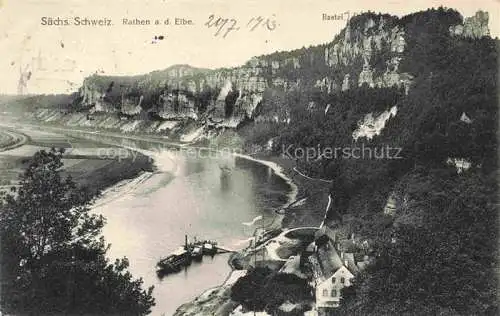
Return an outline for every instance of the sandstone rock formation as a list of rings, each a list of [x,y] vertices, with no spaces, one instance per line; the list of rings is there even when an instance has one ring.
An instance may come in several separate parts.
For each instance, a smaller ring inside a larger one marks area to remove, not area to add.
[[[392,106],[391,108],[375,116],[371,113],[366,114],[364,118],[359,122],[357,129],[353,132],[352,136],[354,140],[356,140],[361,137],[365,137],[369,140],[375,136],[380,134],[382,130],[385,126],[387,121],[392,117],[396,116],[397,112],[397,106]]]
[[[406,49],[405,30],[396,23],[397,17],[370,14],[354,16],[347,24],[345,29],[330,43],[316,48],[303,49],[251,58],[248,62],[240,67],[211,70],[194,68],[187,65],[176,65],[167,69],[133,77],[116,77],[94,76],[87,78],[80,89],[81,105],[92,108],[97,112],[120,112],[130,115],[137,115],[142,109],[154,112],[165,119],[173,120],[184,119],[201,119],[212,125],[234,127],[248,118],[255,119],[255,111],[263,100],[265,91],[270,89],[288,92],[297,89],[305,89],[316,88],[327,93],[337,93],[358,87],[365,84],[372,88],[397,86],[409,89],[413,78],[410,74],[400,72],[399,65]],[[484,16],[479,16],[467,23],[469,28],[484,20]],[[274,121],[275,112],[260,115],[269,115],[259,120],[266,121]],[[383,61],[374,62],[375,57],[384,56]],[[311,70],[313,66],[321,71]]]
[[[357,60],[362,60],[363,67],[357,79],[355,78],[344,79],[342,87],[343,92],[349,88],[349,82],[357,82],[358,87],[366,84],[370,87],[381,87],[404,86],[408,91],[412,77],[408,74],[403,74],[398,72],[398,67],[402,54],[405,50],[406,44],[404,30],[398,26],[389,27],[388,19],[380,17],[377,21],[370,17],[364,21],[363,27],[353,30],[350,21],[344,31],[344,36],[339,41],[332,45],[326,47],[325,52],[325,62],[329,67],[345,66],[353,63]],[[387,67],[380,76],[375,77],[372,65],[373,55],[380,54],[385,50],[389,50],[391,58],[386,61]]]
[[[465,18],[463,25],[459,24],[458,25],[450,26],[450,33],[456,36],[460,36],[477,39],[486,36],[490,36],[489,25],[489,16],[488,12],[480,11],[475,12],[477,13],[474,16]]]

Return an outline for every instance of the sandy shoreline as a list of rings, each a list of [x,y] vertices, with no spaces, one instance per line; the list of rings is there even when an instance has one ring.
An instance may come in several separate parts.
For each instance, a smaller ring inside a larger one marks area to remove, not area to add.
[[[102,195],[92,205],[92,209],[98,208],[119,198],[135,189],[139,185],[151,177],[155,173],[149,172],[142,172],[135,177],[131,179],[124,179],[115,184],[112,185],[102,191]]]
[[[286,208],[293,204],[296,201],[298,193],[298,187],[296,183],[289,177],[284,173],[284,168],[277,163],[272,161],[260,159],[255,158],[248,155],[237,153],[233,153],[234,156],[244,159],[256,162],[261,164],[267,166],[272,169],[275,174],[280,177],[291,187],[291,191],[289,194],[288,202],[281,208]]]

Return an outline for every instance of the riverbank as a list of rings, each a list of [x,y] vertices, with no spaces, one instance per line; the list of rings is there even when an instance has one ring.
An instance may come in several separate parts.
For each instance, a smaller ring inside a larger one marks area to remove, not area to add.
[[[78,184],[89,187],[94,192],[104,192],[109,190],[115,186],[120,185],[124,182],[134,181],[138,177],[150,174],[154,171],[153,163],[149,157],[143,155],[139,155],[134,159],[130,159],[103,161],[92,159],[82,161],[76,166],[72,166],[66,169],[64,173],[71,176]]]
[[[130,150],[126,151],[127,155],[103,157],[100,152],[114,152],[119,146],[109,145],[74,137],[67,136],[58,131],[45,130],[25,127],[18,131],[16,127],[10,126],[2,127],[1,133],[5,136],[5,145],[0,153],[0,189],[8,189],[12,186],[18,185],[20,175],[25,169],[30,158],[39,150],[49,150],[53,147],[64,149],[63,160],[64,167],[61,173],[65,176],[71,176],[73,180],[80,185],[88,187],[93,195],[122,181],[131,180],[142,174],[154,171],[152,160],[144,154]]]
[[[297,186],[297,196],[294,203],[288,207],[285,213],[285,217],[283,223],[283,228],[293,228],[311,226],[320,226],[324,218],[326,208],[328,204],[328,198],[331,187],[331,183],[325,181],[325,179],[317,179],[311,178],[305,175],[296,168],[295,162],[290,159],[275,156],[265,155],[259,155],[257,159],[264,159],[279,165],[282,169],[285,176]]]

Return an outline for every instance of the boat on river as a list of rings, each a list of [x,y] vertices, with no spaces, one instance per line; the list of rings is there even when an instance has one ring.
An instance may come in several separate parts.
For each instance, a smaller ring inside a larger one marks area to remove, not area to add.
[[[191,254],[188,250],[183,247],[180,247],[165,258],[160,260],[157,264],[157,273],[166,274],[178,271],[183,267],[189,266],[191,263],[191,258],[192,260]]]
[[[217,242],[210,240],[202,240],[200,241],[195,239],[193,242],[189,242],[186,235],[184,246],[180,247],[165,258],[160,259],[157,265],[157,274],[164,275],[174,272],[180,271],[182,267],[186,267],[190,265],[192,261],[201,261],[204,255],[209,255],[213,257],[218,251]]]

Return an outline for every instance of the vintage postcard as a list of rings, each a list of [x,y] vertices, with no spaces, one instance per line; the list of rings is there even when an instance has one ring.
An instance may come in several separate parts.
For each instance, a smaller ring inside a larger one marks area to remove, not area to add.
[[[492,0],[350,1],[326,0],[107,0],[0,0],[0,293],[0,315],[203,315],[239,316],[358,315],[499,315],[499,258],[497,193],[498,65],[500,2]]]

